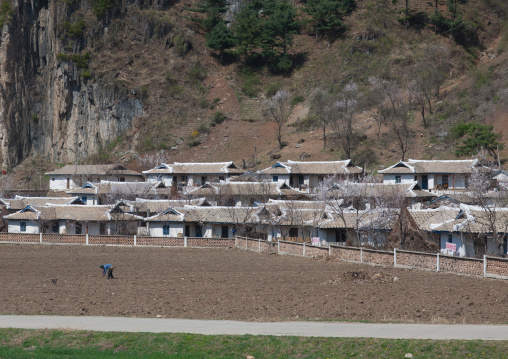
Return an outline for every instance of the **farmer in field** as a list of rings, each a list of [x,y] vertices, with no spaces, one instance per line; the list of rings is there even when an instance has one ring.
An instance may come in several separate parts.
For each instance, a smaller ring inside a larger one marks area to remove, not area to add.
[[[100,265],[100,268],[103,269],[103,276],[105,276],[107,272],[107,280],[108,279],[114,279],[113,272],[114,266],[111,264],[106,264],[104,265]]]

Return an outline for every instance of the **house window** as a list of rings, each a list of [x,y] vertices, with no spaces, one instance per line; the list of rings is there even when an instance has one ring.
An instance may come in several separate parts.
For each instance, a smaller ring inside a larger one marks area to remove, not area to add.
[[[401,183],[401,176],[399,175],[397,176],[395,176],[395,183]]]
[[[273,182],[278,182],[278,176],[273,176]]]
[[[26,222],[20,222],[20,232],[26,232]]]
[[[298,237],[298,228],[290,228],[289,233],[289,237]]]
[[[82,224],[78,222],[75,225],[75,234],[82,234]]]
[[[304,177],[303,175],[299,175],[299,185],[303,185],[304,183]]]
[[[52,232],[55,233],[59,233],[59,226],[58,222],[54,222],[52,225]]]
[[[119,180],[119,182],[125,182],[125,177],[120,177]]]
[[[99,234],[101,235],[105,235],[106,233],[106,228],[104,223],[100,223],[99,226]]]
[[[452,243],[453,236],[451,235],[453,234],[449,234],[448,237],[448,243]]]
[[[82,196],[82,200],[86,205],[87,201],[87,196]]]
[[[169,236],[170,230],[170,226],[168,225],[163,225],[163,235]]]

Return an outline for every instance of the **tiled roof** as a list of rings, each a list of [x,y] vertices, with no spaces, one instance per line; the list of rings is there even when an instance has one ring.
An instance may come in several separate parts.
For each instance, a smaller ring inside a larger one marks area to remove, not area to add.
[[[414,210],[410,209],[409,212],[416,223],[421,230],[428,231],[434,231],[438,227],[442,225],[447,222],[453,221],[457,217],[459,210],[455,208],[445,207],[436,209],[432,209]]]
[[[306,194],[290,187],[282,183],[272,182],[228,182],[226,183],[219,183],[211,185],[210,184],[204,185],[188,193],[189,195],[206,196],[259,196],[263,197],[270,196],[301,196]]]
[[[45,174],[49,176],[56,175],[79,175],[86,176],[109,175],[119,175],[142,176],[140,173],[125,169],[122,165],[108,164],[103,165],[67,165],[63,167],[47,173]]]
[[[41,206],[49,204],[72,204],[75,200],[79,204],[83,204],[78,197],[31,197],[17,196],[13,199],[3,199],[2,201],[6,206],[7,209],[14,210],[19,210],[23,209],[29,205],[37,206]]]
[[[356,211],[349,211],[345,210],[344,212],[333,214],[333,218],[327,221],[322,222],[319,227],[325,229],[354,229],[358,227],[362,229],[391,230],[395,224],[397,218],[396,214],[397,210],[386,211],[388,210]]]
[[[407,161],[402,161],[381,171],[380,169],[379,173],[384,174],[406,174],[410,173],[419,174],[469,174],[473,172],[473,168],[477,165],[478,161],[477,159],[467,160],[416,160],[410,159]]]
[[[153,169],[148,170],[142,172],[145,174],[192,174],[240,174],[244,171],[240,169],[234,164],[231,160],[230,162],[223,162],[201,163],[182,163],[164,164]],[[159,168],[162,166],[167,168]]]
[[[111,212],[113,206],[79,206],[59,205],[54,205],[52,206],[31,206],[31,208],[37,212],[37,216],[31,215],[32,219],[36,219],[52,221],[56,220],[87,221],[91,222],[117,220],[123,221],[138,220],[142,219],[141,217],[125,213],[116,214]],[[27,219],[27,211],[23,212],[23,210],[3,217],[6,219],[11,220]]]
[[[386,183],[360,183],[345,181],[335,185],[327,191],[327,195],[334,197],[354,197],[356,196],[370,198],[380,198],[384,197],[387,198],[399,196],[409,198],[435,197],[435,194],[422,190],[417,186],[417,182],[392,184]]]
[[[142,199],[138,198],[133,204],[136,212],[149,212],[154,214],[163,212],[170,208],[179,207],[183,207],[187,205],[193,205],[198,206],[202,204],[205,200],[204,198],[193,199],[171,200],[152,200]]]
[[[287,174],[289,173],[299,175],[309,174],[324,175],[347,174],[358,174],[363,172],[362,168],[353,165],[352,160],[336,161],[292,161],[290,160],[286,162],[279,162],[273,166],[260,171],[261,174]]]

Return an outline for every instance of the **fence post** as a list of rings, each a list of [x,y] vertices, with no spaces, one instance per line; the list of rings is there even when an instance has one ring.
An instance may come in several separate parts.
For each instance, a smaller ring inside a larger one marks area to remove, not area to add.
[[[363,261],[363,250],[364,249],[360,248],[360,255],[361,259],[360,257],[362,263]]]
[[[262,240],[258,239],[258,251],[261,252],[261,241]]]
[[[39,234],[40,234],[40,238],[39,239],[41,244],[43,242],[42,237],[43,239],[43,235],[41,231]]]
[[[306,245],[304,241],[303,246],[303,257],[305,257]]]
[[[331,256],[331,244],[332,243],[328,242],[329,252],[329,256]]]
[[[245,237],[245,249],[248,249],[248,237]]]
[[[437,254],[437,267],[436,272],[439,272],[440,261],[439,252]]]
[[[484,273],[484,277],[488,276],[487,275],[487,260],[486,255],[483,255]]]
[[[90,244],[89,243],[89,236],[87,232],[86,237],[86,245]]]
[[[187,247],[187,236],[184,236],[184,247]]]
[[[277,254],[280,254],[280,241],[278,238],[277,243],[278,250]]]
[[[394,267],[398,266],[397,265],[397,257],[396,248],[394,248]]]
[[[134,246],[138,245],[137,244],[137,235],[134,235]]]

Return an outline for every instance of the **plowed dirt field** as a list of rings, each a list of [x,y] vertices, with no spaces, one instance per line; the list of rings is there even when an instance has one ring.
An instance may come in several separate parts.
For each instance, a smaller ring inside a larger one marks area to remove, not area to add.
[[[62,245],[23,245],[1,244],[0,249],[0,314],[45,314],[150,317],[247,320],[254,321],[307,320],[356,320],[434,323],[508,323],[508,281],[345,263],[329,260],[261,254],[232,249],[94,247]],[[98,265],[113,263],[115,279],[107,280]]]

